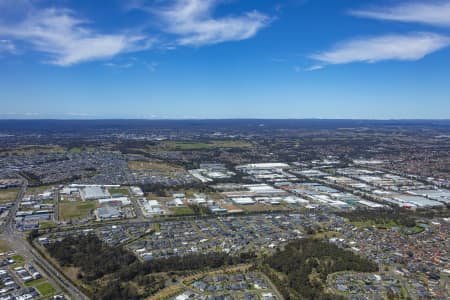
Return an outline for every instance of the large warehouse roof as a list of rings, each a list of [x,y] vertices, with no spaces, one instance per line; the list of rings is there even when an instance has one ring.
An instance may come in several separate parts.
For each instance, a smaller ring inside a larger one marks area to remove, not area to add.
[[[101,187],[95,186],[86,186],[82,191],[82,198],[85,200],[89,200],[100,199],[109,198],[109,196]]]
[[[242,165],[235,167],[238,169],[270,169],[279,168],[283,169],[291,167],[288,164],[284,163],[253,163],[255,164],[250,164]]]

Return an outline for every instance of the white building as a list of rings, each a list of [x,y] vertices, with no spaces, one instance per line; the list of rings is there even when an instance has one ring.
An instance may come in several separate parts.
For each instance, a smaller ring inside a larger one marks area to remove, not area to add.
[[[263,170],[282,169],[287,169],[291,167],[288,164],[284,163],[255,163],[253,164],[249,164],[236,166],[236,169],[239,170],[247,170],[256,169]]]
[[[140,205],[144,216],[149,217],[156,215],[161,215],[165,214],[165,211],[161,208],[161,204],[156,200],[152,200],[140,199],[139,202]]]
[[[100,205],[107,204],[119,204],[122,206],[132,205],[131,204],[131,200],[127,197],[117,197],[115,198],[99,199],[98,201]]]
[[[103,189],[99,186],[85,186],[81,191],[81,196],[84,201],[91,200],[103,199],[110,198],[110,195]]]
[[[250,205],[255,204],[255,201],[250,197],[239,197],[237,198],[232,198],[232,200],[235,204],[240,205]]]
[[[131,186],[131,191],[134,196],[139,197],[140,197],[144,196],[144,194],[141,188],[139,187],[135,187],[134,185],[132,188]]]

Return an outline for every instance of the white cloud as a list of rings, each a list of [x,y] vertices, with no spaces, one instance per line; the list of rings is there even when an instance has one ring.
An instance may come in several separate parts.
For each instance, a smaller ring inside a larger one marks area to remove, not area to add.
[[[370,18],[406,22],[414,22],[442,26],[450,26],[450,1],[431,1],[415,2],[405,2],[399,5],[391,7],[385,7],[350,11],[350,14],[356,16]]]
[[[8,53],[13,54],[17,52],[16,47],[14,43],[12,41],[8,40],[0,40],[0,53]]]
[[[311,58],[326,64],[343,64],[355,62],[367,62],[371,63],[386,60],[392,60],[413,61],[421,59],[427,55],[450,45],[450,37],[432,33],[422,33],[424,32],[405,35],[387,35],[375,37],[356,39],[339,44],[332,49],[312,55]]]
[[[221,0],[174,0],[167,6],[153,8],[145,7],[140,7],[162,19],[162,30],[168,33],[178,36],[177,40],[177,44],[182,45],[191,45],[198,46],[221,43],[223,42],[244,40],[253,37],[263,28],[271,22],[271,18],[257,11],[246,12],[241,15],[231,15],[223,17],[214,18],[212,15],[215,8]]]
[[[27,12],[23,20],[15,23],[0,23],[0,37],[5,36],[9,38],[23,41],[30,44],[36,50],[47,54],[51,57],[49,63],[62,66],[67,66],[83,62],[94,60],[111,58],[121,53],[132,51],[136,51],[148,48],[151,44],[150,40],[142,36],[125,34],[102,34],[86,27],[87,21],[76,17],[72,11],[65,9],[48,8],[46,9],[33,9]]]
[[[305,70],[308,71],[315,71],[323,69],[325,67],[322,65],[313,65],[311,66],[306,68]]]
[[[123,69],[126,69],[130,68],[134,66],[134,63],[129,62],[127,63],[120,63],[108,62],[104,64],[107,67]]]
[[[38,8],[36,3],[28,0],[0,0],[0,40],[12,41],[8,44],[4,43],[0,44],[0,51],[11,51],[17,41],[20,45],[29,46],[34,50],[48,55],[47,63],[64,66],[95,60],[109,59],[123,53],[139,51],[151,48],[157,41],[143,34],[137,34],[126,32],[103,33],[92,28],[92,23],[88,20],[80,18],[72,10],[60,8]],[[179,45],[193,45],[197,46],[248,39],[254,36],[257,32],[270,23],[271,18],[256,11],[246,12],[240,15],[232,15],[216,18],[212,16],[216,6],[224,0],[172,0],[168,1],[155,1],[152,6],[142,5],[143,1],[130,2],[129,9],[142,9],[157,17],[162,31],[175,37],[175,41],[158,45],[170,50]],[[149,66],[150,71],[157,66]]]

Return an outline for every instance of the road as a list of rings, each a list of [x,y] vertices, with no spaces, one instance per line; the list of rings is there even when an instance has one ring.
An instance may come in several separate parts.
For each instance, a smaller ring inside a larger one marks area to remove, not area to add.
[[[18,194],[16,200],[12,206],[6,219],[1,228],[0,239],[7,241],[10,247],[18,254],[24,257],[26,261],[33,262],[37,265],[38,268],[42,270],[48,280],[53,284],[60,287],[60,289],[68,293],[71,299],[90,299],[85,295],[74,285],[70,281],[60,274],[61,273],[44,258],[26,241],[26,237],[21,233],[16,230],[14,223],[14,219],[21,201],[25,194],[28,184],[26,179],[22,178],[23,182],[21,189]]]
[[[15,230],[13,221],[19,207],[20,202],[24,196],[28,185],[28,181],[26,179],[22,178],[22,186],[20,190],[17,195],[15,202],[14,202],[6,219],[2,225],[0,229],[2,233],[3,234],[10,234],[14,233]]]
[[[59,220],[59,199],[60,195],[59,190],[56,190],[54,196],[54,207],[53,220],[56,222],[60,221]]]
[[[142,212],[142,210],[138,202],[139,197],[134,196],[132,192],[130,187],[129,186],[128,191],[132,204],[134,210],[136,215],[136,220],[141,221],[145,221],[145,218]]]

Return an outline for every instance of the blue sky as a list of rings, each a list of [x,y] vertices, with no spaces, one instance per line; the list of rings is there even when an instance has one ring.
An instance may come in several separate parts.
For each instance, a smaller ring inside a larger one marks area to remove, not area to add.
[[[141,0],[130,1],[109,0],[0,0],[0,118],[358,118],[379,119],[402,118],[450,118],[450,0],[411,1],[395,0],[368,1],[356,0]]]

